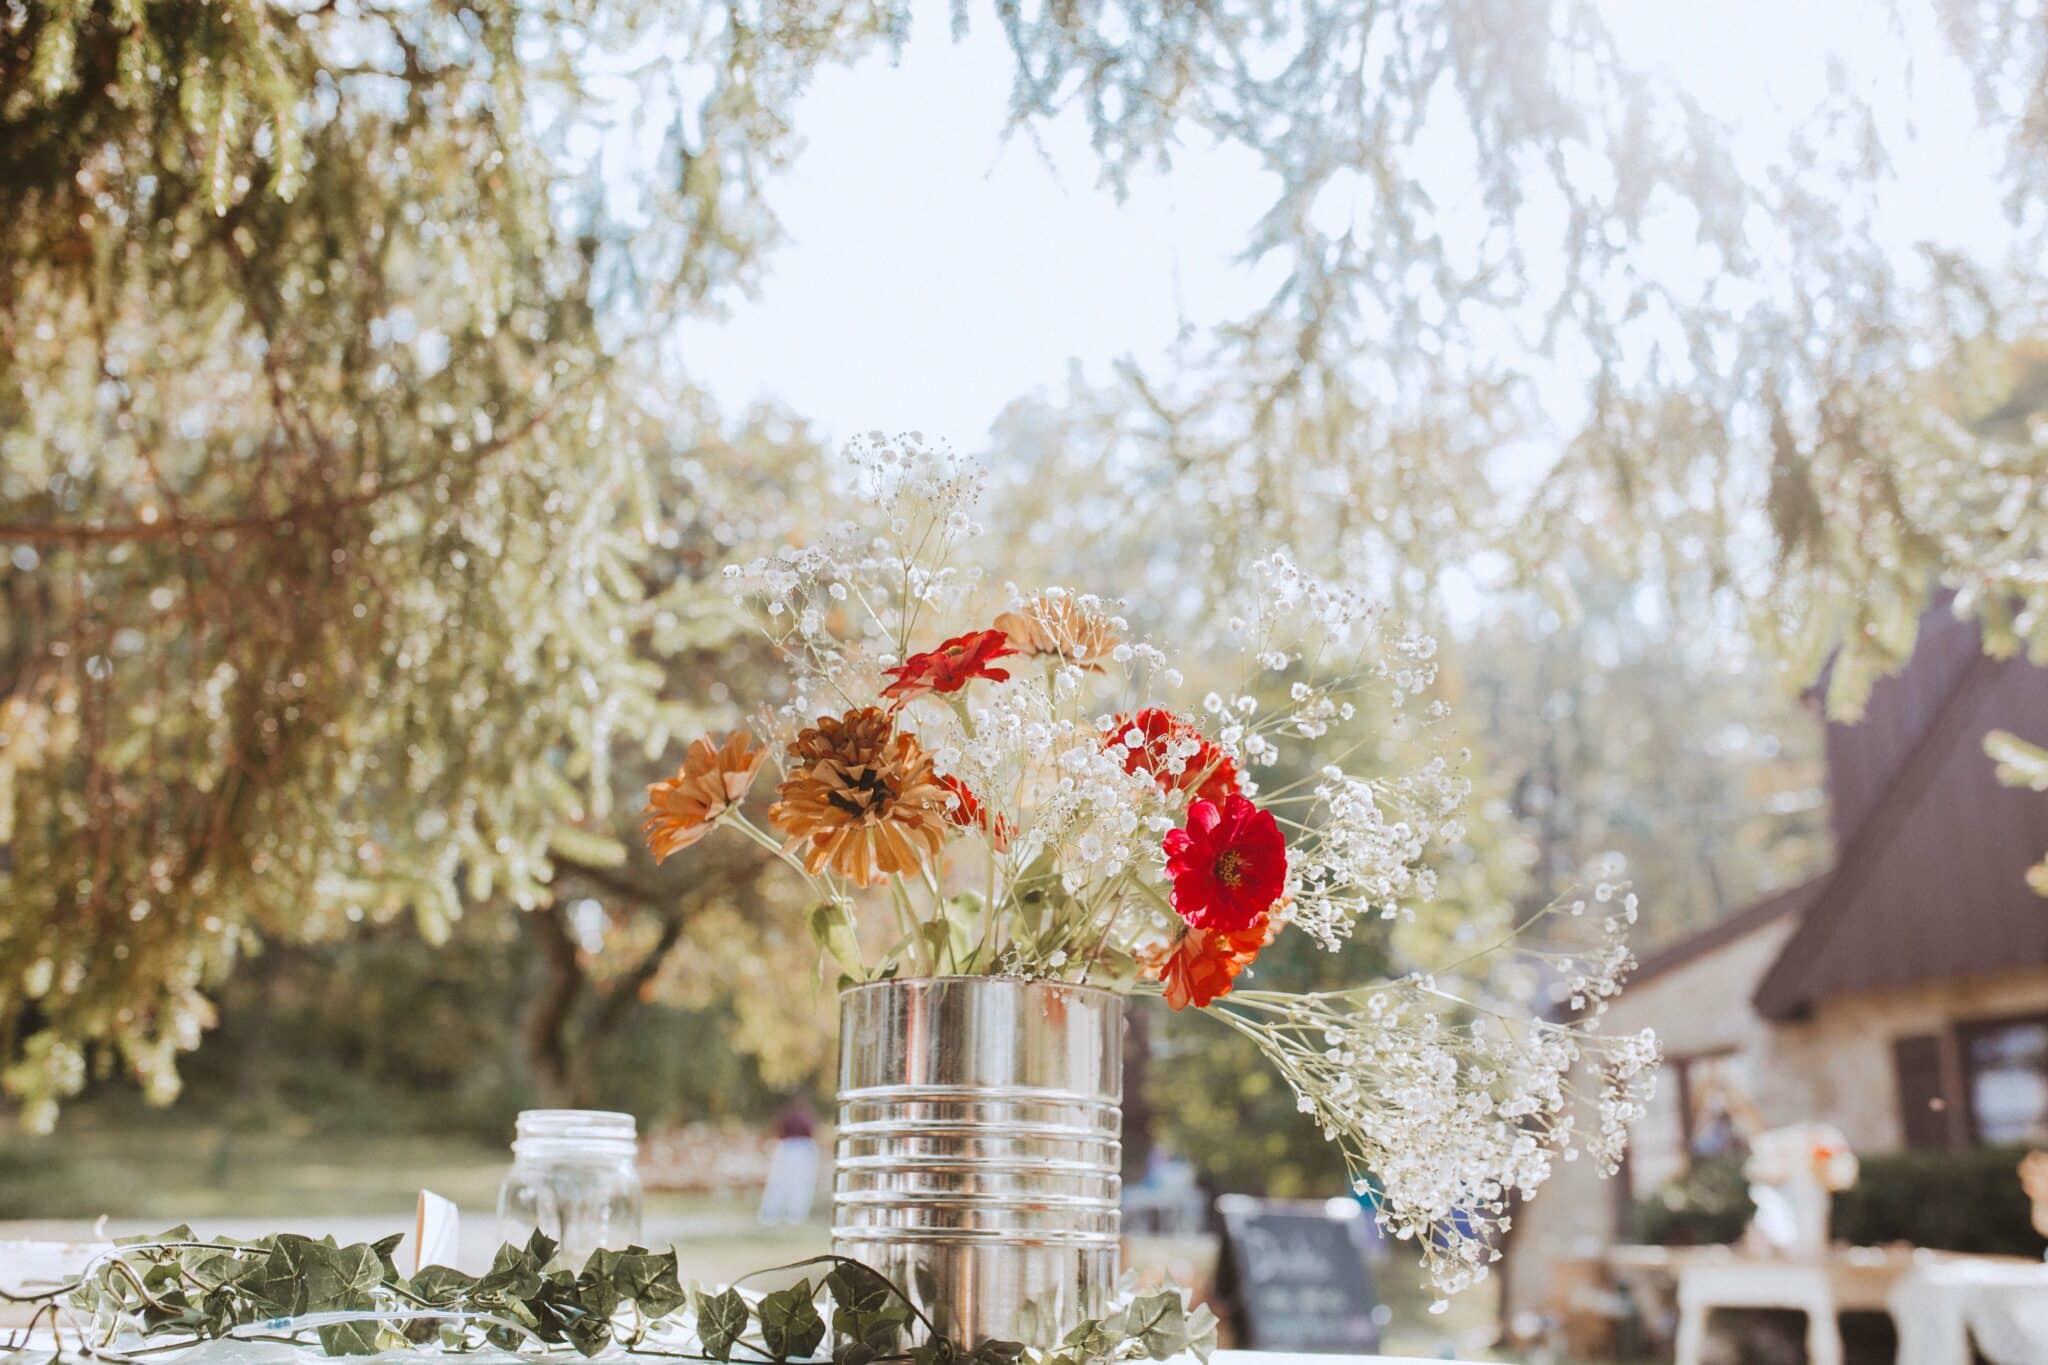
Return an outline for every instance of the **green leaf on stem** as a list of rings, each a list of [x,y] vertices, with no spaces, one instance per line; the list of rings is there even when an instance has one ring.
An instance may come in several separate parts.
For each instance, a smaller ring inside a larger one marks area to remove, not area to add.
[[[716,1360],[730,1361],[733,1347],[745,1333],[749,1320],[749,1309],[744,1298],[735,1290],[728,1288],[715,1295],[698,1295],[696,1300],[697,1332],[706,1354]]]

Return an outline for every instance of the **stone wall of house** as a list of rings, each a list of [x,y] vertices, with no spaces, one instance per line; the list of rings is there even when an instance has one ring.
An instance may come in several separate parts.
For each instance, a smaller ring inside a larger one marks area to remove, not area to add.
[[[1773,1124],[1811,1115],[1835,1122],[1858,1152],[1894,1151],[1905,1143],[1892,1049],[1895,1040],[1912,1035],[1942,1033],[1958,1024],[2048,1013],[2048,970],[2037,966],[2003,974],[1859,993],[1822,1002],[1810,1019],[1775,1026],[1766,1033],[1756,1072],[1759,1105]]]

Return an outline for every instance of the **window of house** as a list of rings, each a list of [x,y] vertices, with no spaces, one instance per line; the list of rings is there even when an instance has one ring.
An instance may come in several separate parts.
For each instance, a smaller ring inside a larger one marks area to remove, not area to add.
[[[1690,1160],[1703,1160],[1746,1155],[1749,1141],[1759,1130],[1753,1098],[1753,1080],[1748,1059],[1735,1051],[1690,1059],[1682,1072],[1686,1113],[1685,1137]]]
[[[1744,1155],[1757,1127],[1749,1060],[1733,1050],[1667,1060],[1644,1118],[1637,1123],[1631,1138],[1629,1166],[1630,1194],[1637,1198],[1647,1197],[1671,1180],[1686,1173],[1695,1161]]]
[[[1957,1031],[1973,1136],[1977,1141],[1991,1144],[2048,1142],[2048,1015],[1967,1025]]]
[[[1674,1079],[1680,1063],[1667,1061],[1643,1116],[1634,1125],[1628,1150],[1627,1173],[1631,1198],[1646,1199],[1682,1173],[1687,1167],[1679,1089]]]

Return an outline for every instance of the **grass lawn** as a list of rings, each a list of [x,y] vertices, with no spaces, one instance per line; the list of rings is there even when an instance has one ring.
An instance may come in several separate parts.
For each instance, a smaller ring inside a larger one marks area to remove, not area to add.
[[[340,1136],[305,1127],[254,1133],[161,1121],[131,1126],[98,1125],[82,1114],[75,1123],[69,1117],[50,1138],[0,1132],[0,1219],[93,1219],[103,1214],[127,1218],[248,1217],[374,1213],[388,1208],[401,1225],[408,1220],[419,1187],[430,1187],[472,1210],[492,1206],[507,1158],[506,1148],[432,1137]]]

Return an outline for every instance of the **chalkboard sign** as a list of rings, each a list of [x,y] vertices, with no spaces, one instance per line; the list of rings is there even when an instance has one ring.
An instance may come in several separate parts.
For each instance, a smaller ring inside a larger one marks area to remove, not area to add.
[[[1218,1296],[1229,1313],[1239,1347],[1264,1351],[1368,1354],[1378,1350],[1381,1334],[1377,1297],[1354,1228],[1362,1212],[1354,1201],[1271,1201],[1226,1195],[1216,1203],[1224,1228],[1218,1274]]]

